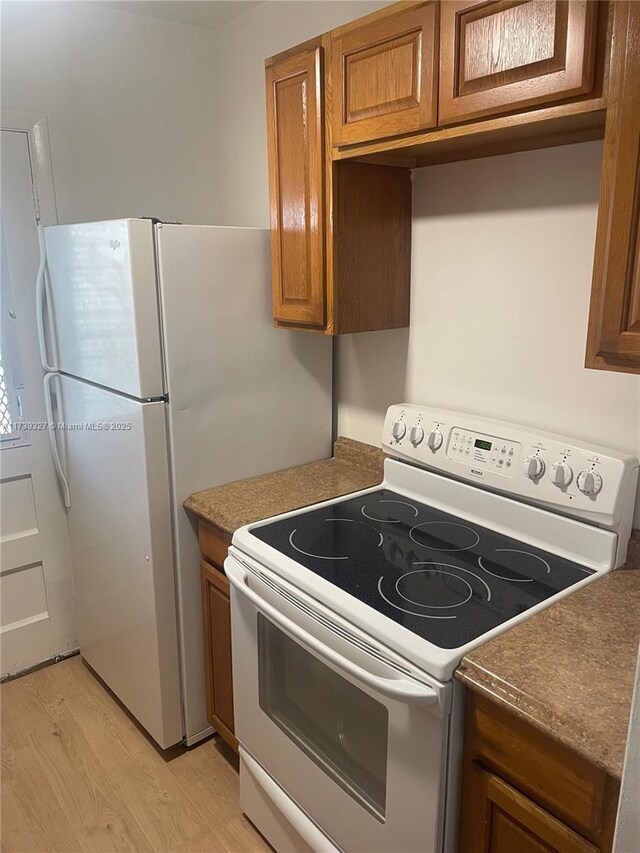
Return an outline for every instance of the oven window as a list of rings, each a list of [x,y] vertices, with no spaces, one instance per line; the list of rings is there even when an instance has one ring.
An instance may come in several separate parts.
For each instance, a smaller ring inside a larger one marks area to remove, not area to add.
[[[383,823],[385,818],[388,733],[388,712],[386,707],[342,677],[301,647],[262,615],[258,614],[259,703],[262,710],[304,753],[354,799]]]

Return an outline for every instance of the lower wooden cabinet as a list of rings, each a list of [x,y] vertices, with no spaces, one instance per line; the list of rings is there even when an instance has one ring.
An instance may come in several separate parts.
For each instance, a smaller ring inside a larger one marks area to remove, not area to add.
[[[497,704],[469,690],[467,699],[462,796],[460,826],[460,853],[604,853],[611,850],[620,784],[602,771]]]
[[[238,746],[234,731],[234,719],[229,582],[224,574],[223,565],[230,542],[228,534],[201,520],[199,524],[199,540],[202,557],[200,565],[203,617],[203,634],[207,712],[208,720],[224,740],[237,752]]]
[[[569,828],[566,824],[554,817],[517,789],[511,786],[498,776],[486,770],[479,764],[474,763],[469,770],[469,789],[484,810],[483,818],[470,825],[467,835],[467,846],[462,849],[492,853],[538,853],[556,851],[563,853],[594,853],[601,848],[595,846]]]

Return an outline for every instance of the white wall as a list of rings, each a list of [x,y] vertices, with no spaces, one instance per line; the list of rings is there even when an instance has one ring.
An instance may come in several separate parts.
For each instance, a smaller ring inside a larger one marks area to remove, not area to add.
[[[216,79],[215,99],[221,122],[216,141],[218,174],[217,185],[221,224],[239,224],[265,227],[269,226],[264,60],[272,55],[388,4],[369,0],[315,0],[308,2],[270,0],[227,23],[215,31],[217,67],[221,70]]]
[[[48,117],[51,148],[60,222],[67,222],[141,215],[198,223],[216,221],[215,160],[215,136],[219,130],[213,98],[214,59],[213,33],[206,30],[76,2],[3,2],[2,7],[1,58],[2,109],[44,112]]]
[[[335,390],[339,433],[379,445],[384,411],[392,401],[422,402],[518,421],[640,454],[640,378],[583,368],[599,187],[601,142],[595,142],[420,169],[413,173],[414,200],[411,325],[409,329],[340,337],[336,345],[337,381]],[[223,222],[268,226],[266,135],[263,58],[384,4],[349,2],[266,2],[216,30],[216,59],[225,73],[219,75],[215,98],[225,127],[218,135],[218,194]]]
[[[584,369],[583,364],[596,222],[602,144],[594,142],[426,168],[414,172],[411,320],[410,329],[342,337],[337,344],[339,433],[378,444],[386,405],[401,401],[424,403],[510,420],[640,454],[640,379],[635,376]]]

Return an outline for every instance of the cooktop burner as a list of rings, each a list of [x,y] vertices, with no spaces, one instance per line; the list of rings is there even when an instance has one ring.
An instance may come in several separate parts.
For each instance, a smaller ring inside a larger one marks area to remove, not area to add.
[[[290,518],[251,529],[254,536],[440,648],[458,648],[594,573],[590,569],[420,503],[383,488],[377,492],[346,499],[320,509],[302,512]]]

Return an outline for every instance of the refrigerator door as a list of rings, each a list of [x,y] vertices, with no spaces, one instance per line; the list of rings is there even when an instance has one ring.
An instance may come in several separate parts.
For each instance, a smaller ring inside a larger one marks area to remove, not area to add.
[[[127,219],[102,222],[47,227],[45,233],[49,286],[58,351],[59,370],[137,398],[157,398],[165,393],[162,364],[161,343],[155,263],[154,228],[150,220]]]
[[[183,734],[177,641],[166,429],[166,403],[142,403],[72,378],[61,376],[61,401],[67,426],[62,433],[71,495],[69,516],[78,634],[83,657],[163,749],[181,741]]]
[[[186,742],[193,742],[210,728],[206,718],[198,550],[193,522],[181,505],[192,492],[331,456],[331,401],[332,345],[326,336],[278,330],[272,325],[269,249],[269,233],[267,229],[163,225],[156,226],[169,405],[169,424],[179,607]]]

